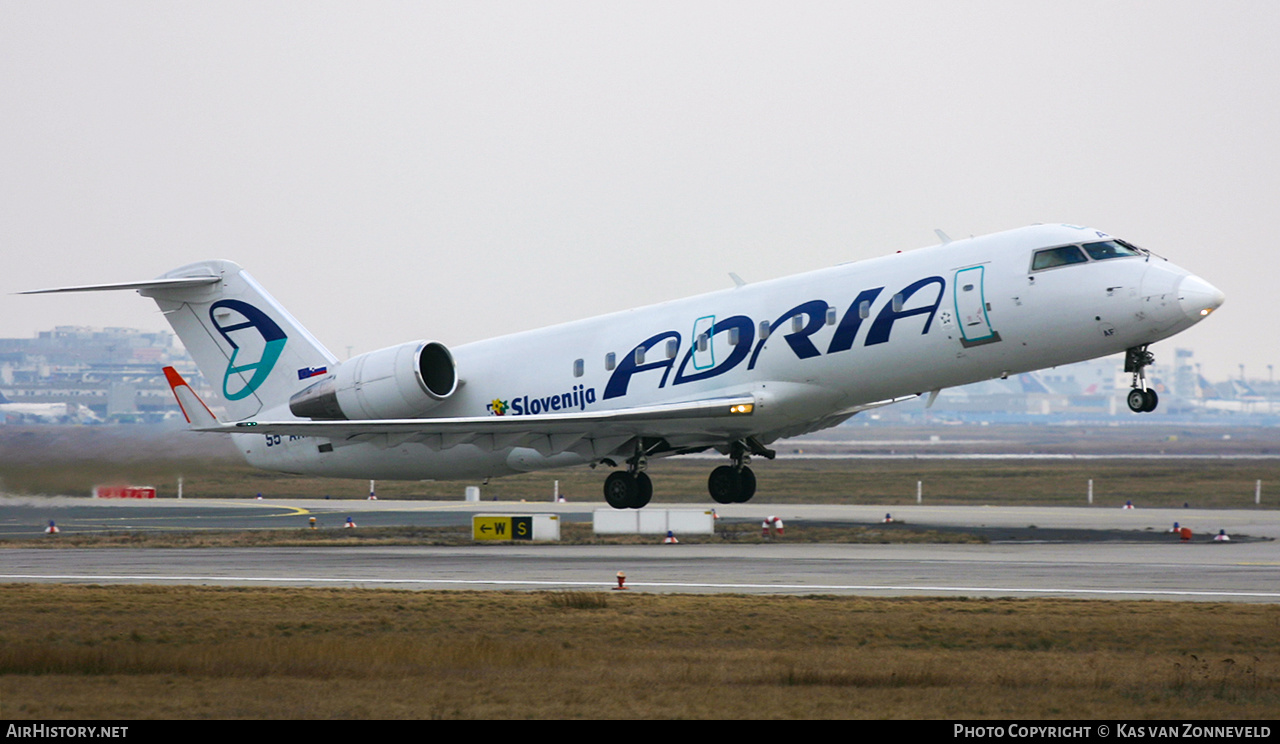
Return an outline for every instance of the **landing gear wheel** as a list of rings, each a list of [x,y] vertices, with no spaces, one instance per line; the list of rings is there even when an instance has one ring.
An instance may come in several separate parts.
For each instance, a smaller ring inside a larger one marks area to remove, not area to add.
[[[718,467],[712,472],[708,480],[708,490],[713,500],[721,504],[744,503],[751,499],[756,490],[756,477],[750,468],[744,466],[740,468],[725,465]]]
[[[1155,391],[1147,386],[1144,371],[1146,367],[1154,363],[1154,358],[1145,345],[1140,347],[1133,347],[1126,350],[1124,372],[1132,374],[1132,389],[1127,396],[1127,403],[1131,410],[1138,413],[1153,412],[1158,404],[1158,396]]]
[[[710,475],[708,481],[708,490],[713,500],[721,504],[728,504],[737,503],[737,498],[740,491],[741,478],[738,470],[730,466],[726,465],[715,468]]]
[[[1131,410],[1138,413],[1151,412],[1155,410],[1158,404],[1158,395],[1154,389],[1141,390],[1135,388],[1128,393],[1127,398],[1127,403]]]
[[[623,472],[614,472],[607,477],[604,486],[604,494],[607,504],[616,509],[622,509],[631,508],[632,503],[636,500],[640,489],[637,479],[629,473]]]
[[[635,480],[637,487],[637,491],[631,503],[631,508],[638,509],[642,508],[648,504],[652,498],[653,488],[652,481],[646,473],[642,472],[638,472],[635,476]]]
[[[648,475],[642,472],[632,473],[619,471],[611,474],[606,480],[604,486],[605,499],[610,506],[616,509],[641,508],[648,504],[652,497],[653,491],[652,482]]]

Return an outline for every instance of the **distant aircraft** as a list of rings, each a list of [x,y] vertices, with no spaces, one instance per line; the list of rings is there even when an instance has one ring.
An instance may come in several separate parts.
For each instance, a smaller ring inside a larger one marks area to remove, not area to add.
[[[88,407],[73,402],[63,403],[20,403],[11,401],[0,392],[0,421],[7,422],[15,419],[22,422],[53,423],[75,422],[86,423],[99,420]]]
[[[221,384],[226,420],[218,420],[174,370],[165,371],[193,430],[231,434],[251,465],[285,472],[378,479],[476,479],[579,464],[625,466],[604,480],[604,498],[615,508],[641,508],[650,501],[654,487],[645,471],[649,459],[716,449],[729,461],[711,472],[707,489],[717,503],[746,502],[757,489],[750,458],[773,458],[772,442],[837,425],[859,412],[928,394],[930,404],[941,389],[1124,352],[1132,383],[1127,403],[1136,412],[1155,410],[1158,400],[1143,371],[1154,360],[1147,346],[1189,328],[1223,304],[1224,294],[1203,280],[1145,250],[1091,228],[1044,224],[961,241],[944,238],[940,245],[753,284],[734,278],[734,287],[699,296],[449,348],[437,341],[419,340],[363,354],[341,363],[236,263],[210,260],[175,269],[156,280],[40,290],[31,293],[131,289],[155,300],[206,377]]]
[[[1039,376],[1034,373],[1028,372],[1019,375],[1017,379],[1021,387],[1021,391],[1025,394],[1051,394],[1052,392]]]

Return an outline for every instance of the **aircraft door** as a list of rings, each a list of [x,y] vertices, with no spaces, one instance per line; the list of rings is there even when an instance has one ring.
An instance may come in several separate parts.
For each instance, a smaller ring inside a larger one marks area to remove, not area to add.
[[[989,317],[989,305],[985,299],[983,284],[985,266],[974,266],[957,271],[953,283],[956,314],[961,331],[961,342],[964,347],[969,347],[1001,341],[999,334],[992,328]]]
[[[702,316],[695,321],[692,337],[693,348],[692,353],[692,362],[695,369],[700,370],[708,369],[714,366],[715,362],[714,348],[715,324],[715,316]]]

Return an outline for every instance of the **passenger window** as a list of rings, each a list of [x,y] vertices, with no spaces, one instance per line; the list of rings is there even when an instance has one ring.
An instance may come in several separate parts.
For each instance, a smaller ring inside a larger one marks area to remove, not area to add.
[[[1067,265],[1087,262],[1088,260],[1078,246],[1071,245],[1038,251],[1034,255],[1032,266],[1032,271]]]
[[[759,322],[759,329],[758,334],[761,340],[765,340],[769,337],[771,328],[769,321],[765,320]]]
[[[678,352],[679,342],[675,339],[668,339],[666,347],[666,357],[669,359],[674,359]]]
[[[608,352],[605,357],[605,365],[606,371],[613,371],[616,367],[616,354],[613,352]]]
[[[1114,241],[1105,241],[1101,242],[1085,244],[1084,248],[1091,258],[1095,260],[1104,260],[1113,258],[1139,255],[1137,252]]]
[[[573,364],[573,371],[574,377],[582,377],[584,374],[584,359],[576,359]]]

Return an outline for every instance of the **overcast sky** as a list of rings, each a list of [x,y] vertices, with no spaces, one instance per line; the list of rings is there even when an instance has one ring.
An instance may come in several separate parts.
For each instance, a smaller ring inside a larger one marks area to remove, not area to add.
[[[1197,328],[1154,347],[1159,361],[1172,361],[1174,346],[1192,347],[1207,373],[1266,377],[1265,364],[1280,364],[1274,206],[1280,201],[1280,6],[1273,2],[578,2],[75,2],[0,0],[0,337],[24,337],[60,324],[167,329],[154,304],[131,293],[15,298],[21,289],[149,278],[196,259],[225,258],[240,262],[340,358],[419,337],[459,343],[730,286],[729,270],[754,281],[935,243],[934,227],[958,237],[1044,222],[1088,224],[1148,247],[1224,289],[1228,303]]]

